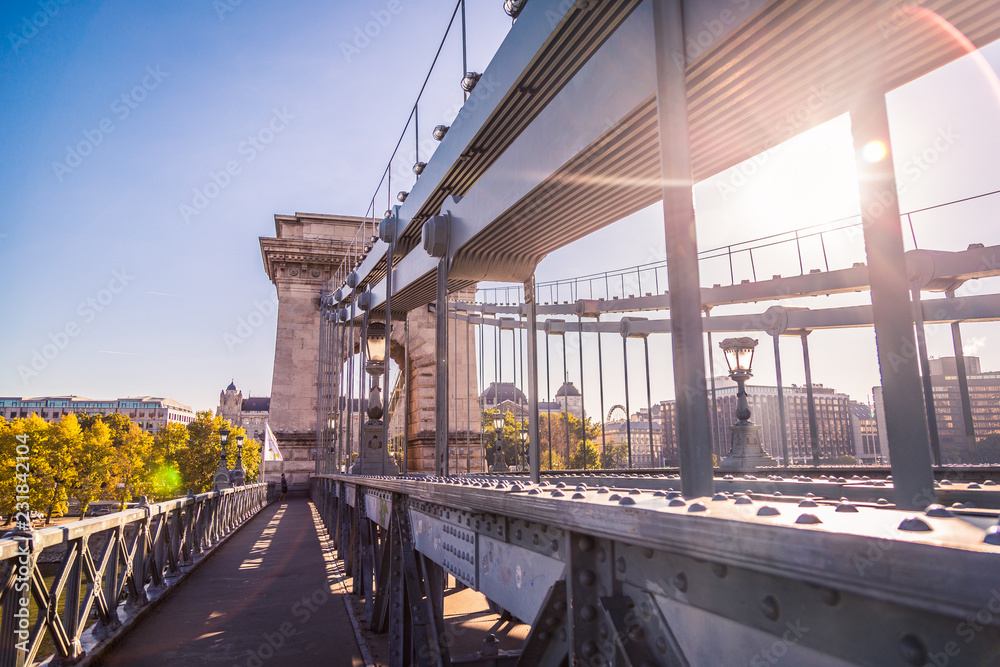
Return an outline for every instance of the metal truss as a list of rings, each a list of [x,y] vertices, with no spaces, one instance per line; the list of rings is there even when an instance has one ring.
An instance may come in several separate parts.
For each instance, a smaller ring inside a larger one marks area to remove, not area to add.
[[[804,664],[917,665],[961,654],[961,664],[990,664],[1000,640],[1000,615],[989,610],[1000,605],[995,576],[1000,560],[1000,534],[935,504],[919,513],[815,495],[819,479],[768,497],[721,490],[711,497],[682,498],[671,478],[646,479],[643,488],[594,485],[594,476],[567,476],[540,484],[484,477],[408,478],[314,477],[311,494],[345,558],[345,534],[381,536],[376,542],[361,538],[361,561],[346,559],[364,581],[354,591],[371,599],[367,621],[375,632],[389,630],[391,665],[446,665],[450,636],[441,614],[442,572],[476,590],[533,627],[521,652],[454,657],[455,664],[584,665],[729,665]],[[725,486],[734,490],[757,481],[750,475]],[[836,496],[842,487],[832,484],[826,492]]]
[[[277,497],[274,483],[259,483],[221,491],[214,491],[150,505],[143,502],[135,509],[83,520],[63,527],[52,527],[0,540],[0,613],[0,666],[11,667],[33,664],[46,635],[57,650],[50,664],[70,664],[99,651],[135,619],[141,609],[158,599],[211,549]],[[54,581],[47,586],[38,565],[38,556],[48,548],[64,549]],[[30,599],[38,612],[23,617],[21,600]],[[96,621],[92,626],[87,620],[95,613]]]

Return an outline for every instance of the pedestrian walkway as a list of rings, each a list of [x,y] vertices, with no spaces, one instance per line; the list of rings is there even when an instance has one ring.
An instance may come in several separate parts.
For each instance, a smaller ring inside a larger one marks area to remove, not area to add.
[[[267,667],[325,665],[334,667],[365,665],[343,597],[346,593],[344,575],[338,564],[325,556],[312,506],[305,497],[270,504],[225,543],[139,625],[122,643],[96,663],[115,667],[217,665],[248,667]]]

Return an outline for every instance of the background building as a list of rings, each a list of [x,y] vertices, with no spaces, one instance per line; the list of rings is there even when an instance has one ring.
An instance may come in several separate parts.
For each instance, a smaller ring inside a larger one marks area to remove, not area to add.
[[[855,448],[855,456],[859,463],[867,465],[882,464],[882,457],[874,407],[868,404],[850,401],[849,407],[853,437]]]
[[[270,397],[243,397],[242,391],[238,390],[233,381],[229,386],[220,393],[220,403],[215,414],[226,419],[235,427],[242,427],[249,436],[261,442],[269,416],[270,402]]]
[[[820,456],[825,459],[856,455],[848,396],[820,384],[813,384]],[[783,389],[789,459],[792,464],[812,464],[812,451],[808,414],[807,389],[793,384]],[[782,458],[781,422],[778,407],[778,390],[776,386],[747,385],[747,397],[751,412],[751,420],[762,427],[761,436],[764,449],[779,462]],[[736,420],[737,385],[727,377],[719,377],[715,379],[715,399],[716,407],[712,422],[713,453],[720,459],[728,453],[730,446],[730,427]],[[678,459],[675,423],[675,401],[660,402],[659,419],[665,441],[663,456],[667,465],[673,465]],[[712,416],[711,403],[708,410]]]
[[[73,414],[80,415],[98,415],[123,414],[136,423],[145,431],[155,434],[168,423],[178,423],[186,425],[195,419],[195,412],[191,407],[169,399],[149,396],[120,398],[109,400],[102,400],[72,395],[48,397],[0,397],[0,415],[8,419],[29,417],[34,414],[49,422],[59,421],[63,415]]]
[[[635,414],[629,421],[606,422],[604,426],[606,443],[609,448],[613,445],[622,445],[626,447],[625,452],[615,462],[616,467],[627,468],[629,460],[627,454],[629,441],[631,441],[631,463],[633,468],[663,467],[663,430],[661,424],[653,421],[652,426],[644,415]],[[652,440],[650,435],[652,430]]]

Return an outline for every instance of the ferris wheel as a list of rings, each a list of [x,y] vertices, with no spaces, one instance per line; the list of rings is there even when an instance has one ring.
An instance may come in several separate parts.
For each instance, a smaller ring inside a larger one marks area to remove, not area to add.
[[[611,422],[620,422],[627,421],[628,415],[623,405],[614,405],[609,411],[607,415],[606,421]]]

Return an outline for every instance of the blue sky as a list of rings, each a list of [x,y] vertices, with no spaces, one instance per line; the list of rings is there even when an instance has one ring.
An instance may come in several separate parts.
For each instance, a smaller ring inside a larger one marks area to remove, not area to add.
[[[0,332],[0,395],[78,394],[104,398],[140,394],[165,395],[203,410],[217,406],[218,393],[233,377],[244,393],[269,394],[274,344],[273,288],[263,271],[257,237],[274,235],[273,215],[300,211],[363,216],[447,24],[454,2],[399,0],[341,3],[189,0],[167,3],[38,0],[6,3],[0,11],[0,152],[0,197],[7,215],[0,225],[0,308],[6,321]],[[978,63],[969,57],[888,95],[903,211],[999,189],[994,157],[1000,153],[1000,109],[995,84],[1000,48],[992,44]],[[837,119],[759,157],[745,186],[728,188],[749,166],[737,167],[695,188],[701,246],[710,247],[850,215],[858,211],[847,120]],[[664,257],[658,205],[549,257],[539,268],[539,280],[578,275],[584,256],[588,270],[614,269]],[[862,398],[877,381],[871,332],[814,335],[814,378]],[[959,250],[972,242],[1000,243],[1000,198],[993,197],[914,218],[920,246]],[[455,114],[460,103],[461,52],[457,29],[444,50],[421,107],[421,135]],[[482,71],[511,24],[499,2],[469,2],[469,68]],[[653,342],[654,399],[670,396],[668,343],[666,338]],[[980,346],[985,367],[1000,370],[1000,356],[987,345],[994,325],[968,326],[965,342]],[[408,134],[392,190],[409,189],[413,136]],[[944,131],[952,142],[914,177],[913,162]],[[932,337],[932,355],[949,354],[947,337]],[[785,382],[802,381],[800,368],[789,361]],[[846,346],[857,352],[849,365],[833,353]],[[768,355],[759,355],[759,381],[769,377]],[[777,255],[770,273],[790,273]],[[225,338],[251,329],[237,346]],[[720,282],[707,267],[702,283]],[[385,209],[384,189],[375,210]]]

